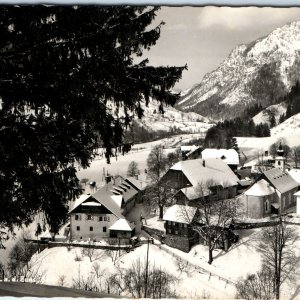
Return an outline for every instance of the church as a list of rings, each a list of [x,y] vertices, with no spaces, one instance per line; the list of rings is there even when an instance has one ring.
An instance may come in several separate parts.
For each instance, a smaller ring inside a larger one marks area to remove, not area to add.
[[[242,198],[245,208],[245,213],[248,218],[263,218],[275,214],[283,214],[296,205],[296,200],[294,195],[298,190],[299,185],[289,174],[286,169],[286,160],[282,146],[281,144],[277,151],[277,155],[275,158],[274,168],[264,171],[250,188],[243,193]]]

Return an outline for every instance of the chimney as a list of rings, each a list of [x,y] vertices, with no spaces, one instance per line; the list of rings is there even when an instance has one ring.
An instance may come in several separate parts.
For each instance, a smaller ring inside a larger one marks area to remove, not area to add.
[[[205,160],[203,158],[202,164],[204,168],[205,166]]]

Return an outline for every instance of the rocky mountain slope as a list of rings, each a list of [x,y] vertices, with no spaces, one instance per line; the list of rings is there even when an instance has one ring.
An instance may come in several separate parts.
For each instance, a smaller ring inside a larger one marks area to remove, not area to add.
[[[219,120],[235,117],[243,114],[245,108],[255,103],[259,103],[264,107],[278,103],[281,99],[291,88],[299,78],[300,66],[300,21],[296,21],[275,30],[267,36],[245,45],[238,45],[217,69],[205,75],[201,83],[195,86],[182,96],[176,105],[177,108],[183,111],[191,111],[200,113],[202,115]]]

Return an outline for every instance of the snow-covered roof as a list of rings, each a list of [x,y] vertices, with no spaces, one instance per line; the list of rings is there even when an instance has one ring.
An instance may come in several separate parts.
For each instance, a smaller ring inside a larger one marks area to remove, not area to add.
[[[191,149],[186,155],[186,157],[188,157],[194,153],[196,151],[202,147],[198,146],[194,145],[194,147],[193,145]]]
[[[125,180],[125,182],[129,182],[127,183],[129,184],[135,188],[136,190],[141,191],[145,189],[147,185],[147,182],[137,179],[133,177],[127,177]]]
[[[297,192],[292,195],[296,196],[300,196],[300,191]]]
[[[172,206],[167,209],[164,215],[163,220],[167,221],[171,221],[186,224],[190,224],[193,220],[197,211],[196,207],[187,206],[183,205],[177,205],[177,204]]]
[[[170,168],[169,170],[182,171],[189,181],[195,187],[200,183],[204,184],[211,180],[215,185],[220,185],[224,187],[233,186],[237,185],[239,180],[238,178],[230,168],[223,160],[214,158],[208,159],[194,159],[192,160],[180,161]]]
[[[263,173],[266,177],[279,192],[282,193],[286,192],[290,190],[299,186],[299,185],[289,174],[285,173],[281,170],[278,168],[273,168],[269,170],[268,170]]]
[[[219,158],[221,159],[228,164],[235,165],[239,165],[239,156],[236,150],[232,149],[220,149],[210,148],[206,148],[201,152],[202,159],[215,158]]]
[[[300,169],[292,169],[288,171],[288,173],[299,185],[300,183]]]
[[[263,196],[270,195],[275,193],[275,189],[270,185],[270,183],[263,179],[262,179],[258,181],[248,189],[245,193],[245,195],[250,196]]]
[[[126,219],[122,218],[120,219],[118,219],[113,225],[109,227],[109,230],[122,231],[132,231],[135,227],[134,223],[129,223]]]
[[[121,208],[123,196],[121,195],[112,195],[111,197],[116,204],[117,204],[119,208]]]
[[[181,146],[180,148],[181,152],[188,152],[192,150],[197,146],[194,145],[189,145],[185,146]]]
[[[74,212],[75,209],[81,205],[86,206],[99,206],[103,205],[105,207],[113,214],[119,218],[124,218],[124,217],[121,213],[120,207],[118,205],[112,198],[113,195],[111,195],[107,192],[105,188],[102,188],[94,194],[92,195],[81,195],[75,202],[74,207],[70,210],[69,214],[70,213]]]
[[[188,200],[195,200],[199,198],[200,196],[200,191],[197,190],[197,187],[191,186],[193,187],[182,188],[180,191],[185,195]],[[207,187],[204,186],[201,190],[201,196],[205,196],[209,195],[210,191]]]

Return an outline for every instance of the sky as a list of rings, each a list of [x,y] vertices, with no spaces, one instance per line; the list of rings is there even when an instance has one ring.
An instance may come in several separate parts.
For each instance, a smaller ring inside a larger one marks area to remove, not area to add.
[[[190,88],[200,82],[205,74],[214,70],[228,55],[237,45],[248,43],[259,38],[267,35],[275,29],[293,21],[300,20],[300,7],[287,8],[255,7],[215,7],[211,6],[203,7],[173,7],[163,6],[157,14],[154,24],[163,21],[166,23],[162,28],[160,38],[155,46],[146,54],[151,64],[156,66],[161,65],[174,65],[179,66],[187,64],[189,71],[184,71],[183,76],[180,82],[176,84],[175,90],[184,90]]]

